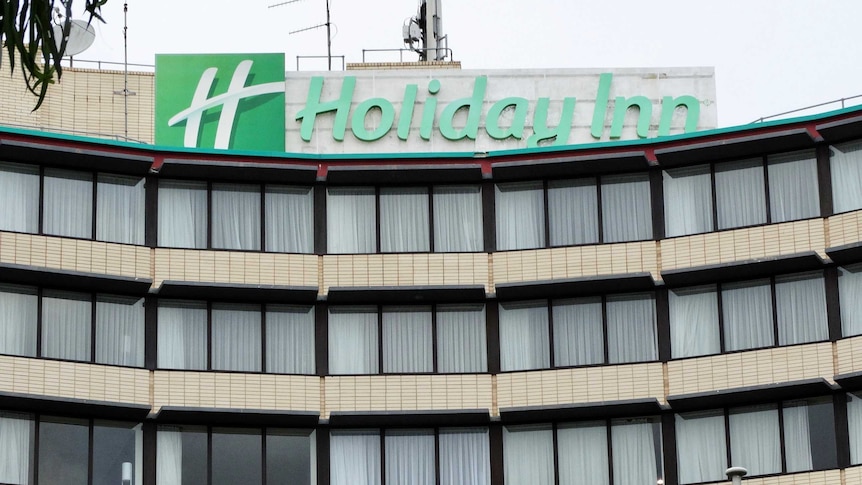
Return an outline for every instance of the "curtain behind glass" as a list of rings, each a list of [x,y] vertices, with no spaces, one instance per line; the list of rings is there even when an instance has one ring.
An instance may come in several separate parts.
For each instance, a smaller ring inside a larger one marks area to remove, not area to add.
[[[378,317],[376,307],[349,307],[347,308],[330,308],[328,324],[328,358],[330,374],[378,374]]]
[[[3,210],[0,214],[0,230],[33,233],[38,232],[39,205],[39,167],[14,163],[0,162],[0,206]]]
[[[252,372],[260,372],[262,363],[262,354],[261,308],[257,305],[242,305],[214,304],[212,308],[212,369]]]
[[[669,290],[669,310],[672,354],[673,358],[681,358],[720,353],[720,346],[717,293],[715,285],[676,289]]]
[[[482,201],[480,186],[434,186],[433,194],[434,252],[475,252],[484,250],[483,231]]]
[[[143,178],[103,174],[99,173],[97,180],[96,239],[104,241],[143,245],[144,241],[145,197],[145,184]]]
[[[771,222],[775,223],[820,216],[819,193],[816,162],[816,153],[811,149],[787,154],[768,156],[769,197],[770,202]]]
[[[825,284],[822,272],[816,272],[777,277],[775,285],[777,318],[780,345],[787,345],[828,340],[828,328],[826,310]]]
[[[568,366],[598,364],[604,362],[604,336],[601,297],[594,297],[554,301],[552,309],[553,315],[554,352],[554,366]]]
[[[601,185],[603,237],[605,243],[641,240],[652,239],[652,221],[650,187],[648,174],[633,174],[602,177]]]
[[[327,253],[376,253],[376,213],[375,190],[370,187],[329,187],[327,191]]]
[[[158,310],[158,367],[172,369],[203,370],[207,368],[207,311],[206,304],[202,302],[173,300],[160,302]]]
[[[773,318],[771,292],[769,279],[722,285],[722,294],[723,324],[726,351],[732,351],[764,347],[774,345]]]
[[[630,419],[612,421],[611,435],[613,462],[614,485],[637,485],[657,483],[658,479],[663,477],[661,445],[661,438],[658,423],[648,419]]]
[[[559,181],[550,181],[548,187],[548,205],[551,246],[563,246],[581,244],[598,243],[598,200],[596,178]]]
[[[779,430],[778,410],[773,406],[753,406],[735,409],[730,410],[729,420],[731,449],[731,463],[735,466],[745,467],[748,471],[749,476],[777,473],[781,472],[781,456]]]
[[[641,362],[657,360],[658,356],[655,302],[653,294],[630,294],[611,296],[607,298],[607,315],[608,351],[609,363]]]
[[[267,305],[266,322],[266,371],[271,373],[314,374],[315,368],[314,348],[315,349],[314,307],[309,307],[278,305]]]
[[[835,214],[862,208],[862,141],[853,142],[830,146],[830,159],[833,201]]]
[[[436,485],[435,439],[433,431],[419,430],[396,430],[386,432],[385,439],[385,471],[386,483],[402,485]]]
[[[786,467],[788,473],[812,470],[813,466],[809,417],[807,402],[801,401],[788,403],[782,409],[783,419]]]
[[[504,478],[506,485],[554,485],[555,480],[553,450],[553,436],[550,426],[540,425],[534,426],[507,426],[503,428],[504,464]]]
[[[265,219],[266,251],[275,252],[302,253],[313,253],[314,220],[313,193],[312,189],[308,187],[274,186],[267,185],[265,196]]]
[[[763,224],[767,221],[764,171],[762,159],[750,159],[733,162],[716,164],[715,171],[716,203],[717,207],[718,229],[723,229]]]
[[[43,230],[45,234],[92,239],[93,205],[93,179],[92,174],[67,170],[55,169],[45,169],[44,185]]]
[[[50,291],[45,291],[42,302],[42,356],[67,360],[91,361],[91,334],[92,322],[91,318],[92,306],[90,295],[70,292]]]
[[[851,464],[862,464],[862,397],[857,393],[847,394],[848,401],[847,405],[849,434],[850,446]]]
[[[247,250],[261,250],[261,206],[260,187],[255,185],[221,184],[213,184],[212,197],[212,248]]]
[[[526,249],[545,247],[544,191],[542,182],[517,182],[517,183],[496,184],[496,226],[497,248],[501,250]]]
[[[430,307],[384,307],[382,318],[383,330],[382,334],[383,358],[383,373],[408,373],[433,372],[433,351],[431,313]]]
[[[380,188],[380,252],[428,252],[430,248],[429,196],[426,188]]]
[[[207,183],[170,180],[161,180],[159,184],[158,197],[158,245],[165,247],[190,248],[202,249],[207,247]]]
[[[846,267],[840,267],[838,280],[839,288],[841,322],[842,326],[842,336],[846,337],[862,334],[862,265],[859,264]]]
[[[34,423],[28,415],[0,411],[0,462],[0,483],[14,485],[29,485],[31,481],[31,471],[30,464],[32,460],[31,454],[33,449]]]
[[[677,445],[679,480],[680,484],[696,483],[723,480],[725,476],[727,454],[726,449],[725,426],[724,414],[720,411],[706,411],[708,412],[689,413],[676,415],[675,421]]]
[[[531,301],[514,303],[501,303],[499,309],[500,358],[502,371],[549,368],[550,364],[550,347],[547,305],[545,301]]]
[[[31,287],[0,284],[0,354],[28,356],[36,356],[38,298],[36,289]]]
[[[144,299],[107,295],[98,295],[96,305],[96,362],[115,365],[144,367],[144,334],[145,322]]]
[[[609,485],[609,473],[607,435],[607,428],[604,422],[585,422],[583,423],[567,424],[558,426],[557,440],[559,463],[559,485]]]
[[[663,171],[665,225],[667,237],[707,232],[713,230],[712,183],[709,165],[694,166]]]
[[[436,312],[437,348],[437,364],[439,373],[475,373],[487,371],[487,347],[485,313],[484,304],[475,305],[438,305]]]
[[[441,428],[439,432],[439,467],[440,485],[491,485],[490,472],[490,456],[489,433],[487,428]]]
[[[377,431],[332,431],[330,443],[330,485],[381,485],[381,456],[380,437]]]
[[[178,427],[159,426],[157,436],[157,457],[156,461],[157,467],[157,483],[160,485],[182,485],[182,465],[183,461],[182,444],[182,433]]]

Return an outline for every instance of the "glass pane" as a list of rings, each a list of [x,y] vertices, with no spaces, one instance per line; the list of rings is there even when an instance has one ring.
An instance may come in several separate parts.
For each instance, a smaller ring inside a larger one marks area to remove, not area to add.
[[[490,456],[489,433],[488,428],[441,428],[439,434],[439,465],[440,485],[490,485]]]
[[[677,445],[679,479],[682,484],[707,482],[725,479],[725,471],[728,467],[726,462],[727,458],[724,415],[722,411],[709,411],[676,415],[675,421]]]
[[[750,159],[741,161],[717,164],[715,170],[716,202],[717,206],[718,228],[723,229],[755,225],[766,223],[766,201],[763,163],[761,159]]]
[[[429,200],[427,188],[380,188],[380,252],[426,252],[430,250]]]
[[[78,420],[44,417],[39,423],[39,441],[38,474],[40,484],[88,485],[89,429],[88,422],[84,420]]]
[[[835,213],[845,212],[862,208],[862,142],[855,141],[830,147],[830,158],[833,201]]]
[[[608,176],[601,179],[602,218],[604,243],[652,239],[652,220],[650,186],[648,175],[644,174],[633,174],[631,175]]]
[[[553,434],[550,425],[508,426],[503,428],[504,464],[504,480],[507,485],[553,485],[555,481],[553,443]]]
[[[481,190],[479,186],[436,186],[433,190],[434,242],[434,252],[472,252],[484,250],[482,205]]]
[[[42,356],[67,360],[91,361],[91,335],[92,321],[91,317],[92,307],[91,297],[85,294],[68,292],[45,291],[43,296],[42,317]]]
[[[669,308],[672,356],[676,358],[680,358],[719,353],[720,349],[720,344],[718,318],[718,299],[715,285],[676,289],[669,290]]]
[[[596,178],[549,182],[548,191],[548,205],[551,246],[560,246],[595,243],[599,242],[598,231],[598,196]]]
[[[329,360],[329,374],[376,374],[379,368],[378,339],[378,316],[376,307],[338,307],[329,309],[328,361]]]
[[[376,227],[377,223],[375,189],[370,187],[332,187],[327,189],[327,253],[376,253]]]
[[[96,306],[96,362],[101,363],[128,366],[144,367],[144,333],[145,321],[144,298],[140,299],[109,295],[98,295]]]
[[[197,370],[205,370],[207,366],[207,307],[205,302],[170,300],[164,300],[159,302],[158,315],[158,338],[157,351],[159,368]]]
[[[131,465],[132,478],[135,484],[142,483],[143,472],[142,467],[143,451],[141,425],[132,423],[123,423],[101,422],[97,421],[94,426],[93,435],[93,485],[117,485],[122,483],[124,462]]]
[[[837,451],[836,446],[833,404],[830,398],[817,399],[786,402],[783,407],[783,418],[786,465],[788,473],[803,471],[828,469],[837,467]]]
[[[259,305],[241,305],[213,304],[212,311],[212,369],[217,370],[225,370],[255,372],[260,372],[262,363],[262,354],[261,309]]]
[[[847,405],[850,446],[851,464],[862,464],[862,393],[855,393],[847,394],[848,400]]]
[[[159,426],[157,434],[156,480],[158,484],[207,485],[208,469],[207,451],[208,447],[208,440],[206,428],[202,427],[174,426]]]
[[[386,483],[392,484],[415,485],[436,485],[435,440],[433,431],[427,430],[396,430],[386,432],[385,439],[385,465]]]
[[[383,371],[387,373],[403,373],[432,372],[433,368],[431,311],[430,307],[384,307],[382,316],[383,330]]]
[[[774,223],[820,216],[818,180],[817,176],[816,155],[813,149],[792,153],[772,156],[768,157],[769,194],[771,218]]]
[[[655,300],[653,294],[639,294],[615,295],[607,298],[608,358],[610,363],[641,362],[657,360],[658,355]]]
[[[456,373],[483,372],[487,371],[487,347],[485,309],[484,305],[439,305],[436,312],[437,322],[437,364],[439,373]]]
[[[34,233],[38,232],[39,206],[39,167],[7,162],[0,162],[0,206],[4,209],[0,214],[0,230],[9,231]]]
[[[315,316],[313,307],[290,306],[284,305],[268,305],[266,316],[266,371],[273,373],[310,374],[315,373]]]
[[[609,485],[608,433],[607,426],[604,422],[582,422],[584,423],[564,424],[558,426],[557,441],[559,459],[559,484],[564,485],[576,485],[580,484],[599,485]]]
[[[317,481],[312,479],[316,475],[313,445],[314,434],[301,430],[290,430],[268,429],[266,439],[266,484],[313,485]]]
[[[159,184],[158,223],[158,245],[166,247],[191,248],[203,249],[207,247],[207,221],[208,217],[207,182],[200,182],[161,180]]]
[[[517,182],[517,183],[496,184],[496,226],[497,248],[501,250],[526,249],[545,247],[545,239],[544,191],[542,182]]]
[[[262,443],[260,430],[242,429],[214,428],[212,434],[212,485],[234,485],[238,484],[249,485],[262,484]]]
[[[661,427],[659,419],[646,418],[642,419],[628,419],[612,421],[611,433],[614,485],[634,485],[658,483],[658,479],[663,481],[662,445],[661,440]]]
[[[779,345],[785,345],[828,340],[828,329],[826,307],[825,285],[822,271],[777,277],[775,284],[777,318],[779,335]]]
[[[381,440],[378,430],[369,430],[351,431],[332,431],[330,445],[330,485],[381,485]]]
[[[5,354],[27,356],[35,356],[36,352],[37,320],[38,302],[36,288],[13,285],[0,285],[0,354]]]
[[[266,251],[296,253],[313,253],[314,220],[313,193],[311,188],[307,187],[267,186],[265,200],[265,219]]]
[[[104,241],[140,245],[144,244],[145,207],[145,186],[144,179],[136,177],[98,174],[96,224],[96,239]]]
[[[764,347],[774,345],[773,316],[772,309],[771,286],[769,280],[757,280],[746,282],[722,285],[722,299],[723,321],[725,340],[725,351],[731,351]]]
[[[845,267],[839,267],[839,273],[838,277],[840,304],[840,310],[842,330],[842,336],[846,337],[858,335],[862,334],[862,265],[859,264]]]
[[[44,185],[43,230],[46,234],[90,239],[93,235],[93,179],[91,174],[87,173],[56,169],[45,169]]]
[[[746,467],[750,476],[779,473],[781,469],[781,450],[779,436],[778,411],[774,405],[754,406],[730,410],[729,420],[731,449],[731,461],[734,466]]]
[[[664,201],[666,236],[669,237],[713,231],[712,184],[709,164],[692,167],[687,167],[663,171],[664,191]]]
[[[548,368],[550,364],[550,350],[548,312],[547,303],[543,301],[524,302],[500,304],[499,313],[500,350],[501,370],[506,371]]]
[[[601,297],[554,301],[553,309],[554,347],[554,366],[565,366],[586,365],[603,363],[605,359],[604,350],[604,332]]]
[[[26,414],[0,411],[0,451],[0,483],[15,485],[28,485],[33,483],[34,447],[35,424],[31,416]]]
[[[260,187],[255,185],[213,184],[212,197],[212,248],[247,250],[261,250],[261,204]]]

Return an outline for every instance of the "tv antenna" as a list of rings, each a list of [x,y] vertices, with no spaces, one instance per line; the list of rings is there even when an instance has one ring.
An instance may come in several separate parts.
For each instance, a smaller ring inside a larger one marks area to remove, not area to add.
[[[408,19],[403,26],[403,35],[404,43],[412,50],[418,53],[421,61],[440,61],[445,60],[448,54],[448,37],[443,34],[442,21],[442,11],[441,0],[419,0],[419,6],[416,16]]]
[[[326,28],[327,36],[327,54],[328,70],[332,71],[332,61],[331,42],[332,38],[331,33],[330,0],[325,0],[326,12],[326,22],[324,23],[288,32],[288,35],[291,35],[324,27]],[[303,0],[288,0],[277,4],[269,5],[268,8],[278,7],[290,4],[296,3]]]

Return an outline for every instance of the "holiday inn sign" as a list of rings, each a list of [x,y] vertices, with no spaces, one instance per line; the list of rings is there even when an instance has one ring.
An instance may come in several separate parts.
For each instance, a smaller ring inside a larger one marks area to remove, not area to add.
[[[222,55],[159,55],[156,59],[156,143],[162,145],[242,150],[283,151],[301,153],[355,153],[484,151],[653,137],[716,128],[714,73],[711,68],[587,70],[556,69],[546,70],[461,71],[456,69],[414,70],[362,70],[328,73],[285,72],[282,54],[226,54]]]

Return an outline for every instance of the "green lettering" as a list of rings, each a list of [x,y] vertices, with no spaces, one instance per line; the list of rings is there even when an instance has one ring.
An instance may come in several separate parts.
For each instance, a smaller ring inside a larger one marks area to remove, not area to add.
[[[394,123],[395,111],[393,105],[388,100],[381,98],[371,98],[360,103],[357,107],[353,114],[352,121],[352,130],[355,137],[360,140],[365,141],[374,141],[380,139],[390,131]],[[379,126],[370,132],[366,129],[365,124],[368,112],[373,109],[379,109],[381,113],[381,118]]]
[[[626,99],[618,96],[615,101],[615,105],[614,116],[611,128],[610,139],[619,139],[622,135],[624,122],[629,108],[633,107],[637,107],[639,111],[636,131],[639,138],[646,138],[648,135],[648,131],[652,113],[652,104],[650,100],[644,96],[636,96]]]
[[[515,97],[511,97],[500,100],[489,109],[486,120],[486,131],[493,139],[502,140],[511,137],[518,139],[522,138],[528,107],[528,100],[524,98]],[[499,124],[502,113],[511,107],[514,108],[513,117],[511,125],[508,129],[501,128]]]
[[[355,76],[345,76],[342,85],[340,97],[335,101],[321,102],[322,89],[324,81],[322,77],[316,76],[312,78],[308,93],[305,107],[297,113],[295,120],[302,120],[300,134],[302,139],[307,142],[311,139],[317,115],[336,110],[332,134],[333,138],[338,141],[343,141],[356,81]]]
[[[412,121],[415,105],[418,89],[418,85],[410,84],[406,86],[402,105],[402,109],[399,120],[397,131],[398,138],[406,141],[409,135],[410,129],[410,125]]]
[[[539,98],[537,102],[536,109],[534,115],[533,128],[534,134],[527,139],[527,147],[537,147],[543,141],[554,139],[553,145],[564,145],[568,143],[568,139],[571,131],[576,98],[567,97],[564,100],[559,122],[555,128],[548,127],[548,111],[550,102],[550,98]]]
[[[664,136],[669,135],[672,121],[674,113],[677,107],[685,106],[686,110],[686,121],[684,129],[685,133],[696,131],[699,118],[699,114],[700,102],[694,97],[689,95],[686,95],[675,98],[668,96],[663,97],[661,119],[658,131],[658,136]]]
[[[422,121],[420,127],[420,137],[425,140],[430,140],[433,127],[433,122],[435,117],[437,105],[437,98],[432,96],[439,92],[441,85],[439,80],[434,79],[429,82],[428,90],[431,95],[426,98],[423,109]]]
[[[475,140],[478,134],[479,123],[481,118],[482,105],[483,105],[487,82],[487,76],[480,76],[475,79],[473,93],[471,97],[456,100],[446,106],[441,115],[439,123],[441,133],[446,139],[455,141],[467,138]],[[462,107],[468,110],[466,123],[463,129],[457,131],[453,125],[454,116]]]
[[[612,73],[602,73],[600,76],[598,92],[596,98],[591,129],[591,133],[594,138],[599,139],[603,136],[605,120],[610,93],[610,89],[612,81]]]

